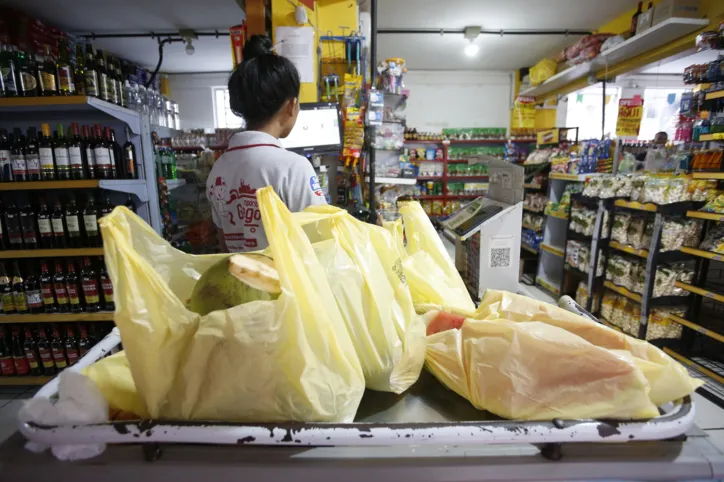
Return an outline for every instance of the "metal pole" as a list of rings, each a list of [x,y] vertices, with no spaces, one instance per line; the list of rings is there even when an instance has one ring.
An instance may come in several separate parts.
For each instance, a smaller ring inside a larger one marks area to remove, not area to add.
[[[601,140],[603,140],[605,135],[605,118],[606,96],[606,89],[607,81],[605,77],[602,82],[603,83],[602,106],[602,114],[601,127],[602,131],[601,136]]]
[[[376,54],[377,32],[377,0],[370,0],[371,35],[370,36],[370,50],[369,54],[371,71],[370,80],[370,86],[374,89],[376,78]],[[369,221],[373,224],[377,222],[376,204],[375,197],[375,149],[371,147],[371,140],[368,139],[369,157],[369,195],[370,217]]]

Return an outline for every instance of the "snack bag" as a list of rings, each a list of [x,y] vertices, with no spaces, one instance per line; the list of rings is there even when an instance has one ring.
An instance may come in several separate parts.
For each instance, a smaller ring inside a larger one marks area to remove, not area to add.
[[[453,262],[450,258],[435,229],[417,201],[399,203],[399,211],[402,216],[407,244],[404,253],[402,265],[417,313],[424,313],[434,308],[469,315],[476,310],[466,286]]]
[[[275,301],[252,301],[202,316],[187,309],[185,304],[201,274],[226,255],[193,256],[174,249],[144,222],[122,206],[100,220],[108,269],[116,294],[115,322],[120,331],[135,386],[149,416],[156,419],[241,421],[352,421],[364,391],[364,379],[360,363],[329,284],[306,235],[270,186],[257,191],[261,216],[279,277],[281,293]]]
[[[536,86],[542,83],[555,74],[556,72],[557,63],[549,58],[544,58],[530,69],[530,81],[531,85]]]

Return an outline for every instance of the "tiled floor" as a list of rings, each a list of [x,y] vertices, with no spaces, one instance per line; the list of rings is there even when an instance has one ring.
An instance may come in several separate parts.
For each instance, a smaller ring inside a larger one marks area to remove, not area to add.
[[[17,386],[11,386],[7,387],[0,387],[0,443],[4,442],[11,435],[17,430],[17,414],[25,400],[33,396],[37,391],[39,387]]]

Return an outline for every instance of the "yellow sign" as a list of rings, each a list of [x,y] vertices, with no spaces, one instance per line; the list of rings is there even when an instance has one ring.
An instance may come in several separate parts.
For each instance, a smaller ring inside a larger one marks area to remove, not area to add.
[[[619,108],[616,129],[616,137],[637,137],[639,133],[643,111],[643,99],[639,97],[630,99],[620,99],[619,104]]]
[[[516,98],[514,106],[511,124],[511,128],[514,130],[519,129],[534,129],[535,125],[536,109],[534,97],[528,97],[520,96]]]
[[[537,135],[537,145],[554,144],[559,144],[559,128],[550,129],[538,132]]]

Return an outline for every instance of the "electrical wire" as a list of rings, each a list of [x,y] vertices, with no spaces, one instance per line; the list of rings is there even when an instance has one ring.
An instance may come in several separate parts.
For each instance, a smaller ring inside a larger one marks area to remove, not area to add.
[[[184,42],[185,40],[181,38],[169,38],[171,37],[161,40],[160,38],[158,41],[159,55],[159,59],[155,69],[151,75],[148,81],[145,86],[147,88],[152,84],[155,78],[159,71],[163,61],[163,48],[166,43],[180,42]]]

